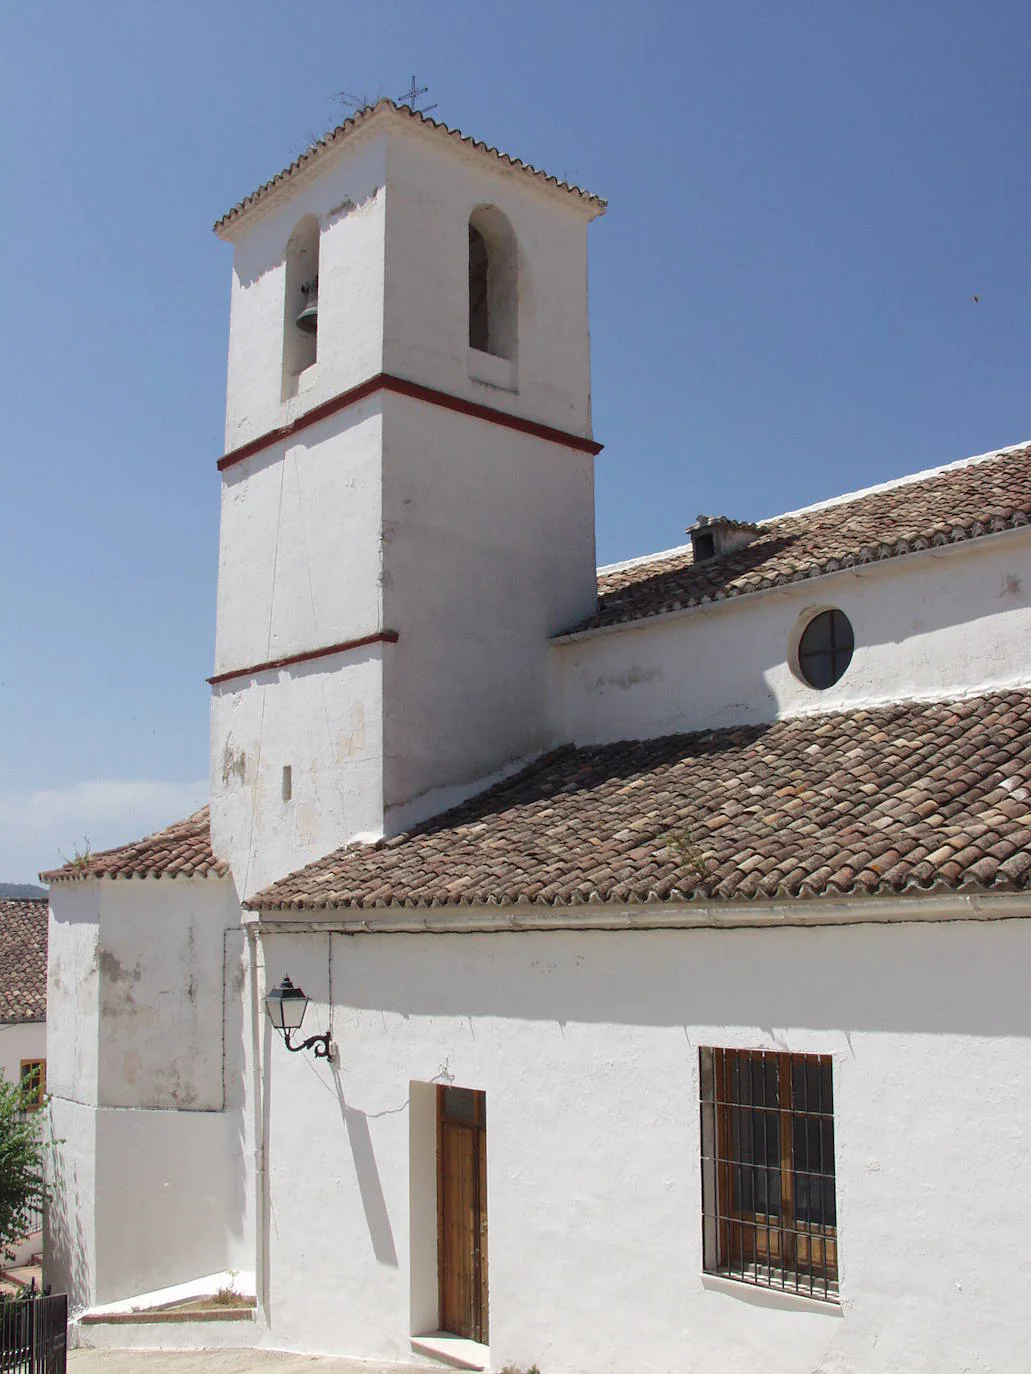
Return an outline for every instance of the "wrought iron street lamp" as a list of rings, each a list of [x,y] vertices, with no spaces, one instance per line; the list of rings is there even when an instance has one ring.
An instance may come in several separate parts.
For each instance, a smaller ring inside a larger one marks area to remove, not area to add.
[[[291,1043],[291,1033],[300,1029],[309,1001],[301,988],[294,985],[288,976],[284,976],[282,982],[268,993],[265,1000],[267,1013],[272,1024],[282,1035],[286,1048],[294,1053],[311,1048],[316,1058],[331,1058],[331,1048],[329,1032],[312,1036],[297,1044]]]

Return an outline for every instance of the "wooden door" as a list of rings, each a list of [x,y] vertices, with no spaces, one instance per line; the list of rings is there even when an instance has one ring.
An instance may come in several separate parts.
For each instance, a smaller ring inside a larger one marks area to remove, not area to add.
[[[438,1241],[439,1323],[442,1330],[486,1344],[488,1340],[488,1329],[485,1093],[453,1087],[438,1088]]]

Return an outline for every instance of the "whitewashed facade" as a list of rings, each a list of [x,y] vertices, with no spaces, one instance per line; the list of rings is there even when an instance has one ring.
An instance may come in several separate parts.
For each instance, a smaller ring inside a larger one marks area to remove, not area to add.
[[[553,1371],[1019,1371],[1029,1301],[1023,1259],[1031,1207],[1021,1170],[1031,1123],[1027,1078],[1031,902],[1020,890],[736,902],[489,904],[280,910],[247,900],[345,843],[400,834],[552,748],[822,716],[905,700],[945,701],[1031,687],[1031,537],[1022,526],[643,619],[584,628],[596,605],[585,230],[603,204],[383,102],[314,156],[219,223],[235,250],[212,722],[211,856],[167,863],[118,855],[92,872],[54,875],[50,940],[50,1082],[60,1161],[48,1276],[84,1311],[232,1268],[253,1282],[258,1305],[251,1340],[276,1348],[410,1361],[435,1356]],[[700,1048],[831,1056],[837,1253],[835,1290],[820,1301],[703,1270]],[[442,1336],[438,1089],[446,1085],[486,1094],[483,1341]],[[844,610],[857,641],[850,669],[825,693],[798,677],[798,635],[818,609]],[[478,224],[518,286],[488,303],[505,318],[495,352],[470,348],[470,227]],[[288,1053],[263,1012],[263,996],[287,974],[311,999],[302,1034],[329,1032],[333,1058]],[[317,356],[286,347],[302,268],[291,259],[310,216],[318,224]]]

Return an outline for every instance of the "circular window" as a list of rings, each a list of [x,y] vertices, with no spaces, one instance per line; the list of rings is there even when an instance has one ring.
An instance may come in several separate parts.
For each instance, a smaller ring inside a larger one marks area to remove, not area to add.
[[[820,612],[806,626],[798,644],[798,666],[801,677],[812,687],[818,690],[828,689],[841,678],[849,666],[854,651],[854,636],[851,623],[841,610],[833,609]]]

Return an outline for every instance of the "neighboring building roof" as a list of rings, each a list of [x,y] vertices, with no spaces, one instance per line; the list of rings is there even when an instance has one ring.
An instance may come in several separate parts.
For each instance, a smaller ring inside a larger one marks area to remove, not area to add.
[[[0,899],[0,1023],[26,1023],[46,1021],[48,903],[45,899]]]
[[[247,212],[269,198],[290,179],[322,157],[327,150],[373,120],[388,118],[409,120],[489,156],[498,163],[523,173],[550,187],[572,194],[600,214],[606,209],[606,201],[581,188],[554,177],[521,160],[466,135],[405,105],[399,105],[387,98],[382,98],[373,105],[359,111],[323,136],[283,170],[237,204],[214,224],[214,231],[221,237],[227,237],[229,228]]]
[[[214,858],[210,837],[209,809],[205,807],[188,818],[131,844],[105,851],[89,854],[58,869],[40,875],[42,880],[52,883],[101,878],[124,878],[225,877],[229,872],[228,864]]]
[[[555,750],[514,777],[409,833],[371,846],[351,845],[273,885],[246,903],[253,909],[416,906],[724,901],[902,893],[935,889],[989,891],[1025,889],[1031,878],[1031,692],[1012,692],[947,703],[912,703],[627,743]]]
[[[640,619],[801,581],[850,567],[902,556],[923,549],[961,542],[1028,524],[1031,519],[1031,443],[998,453],[763,522],[762,532],[741,551],[695,566],[689,546],[598,571],[598,610],[572,632]]]

